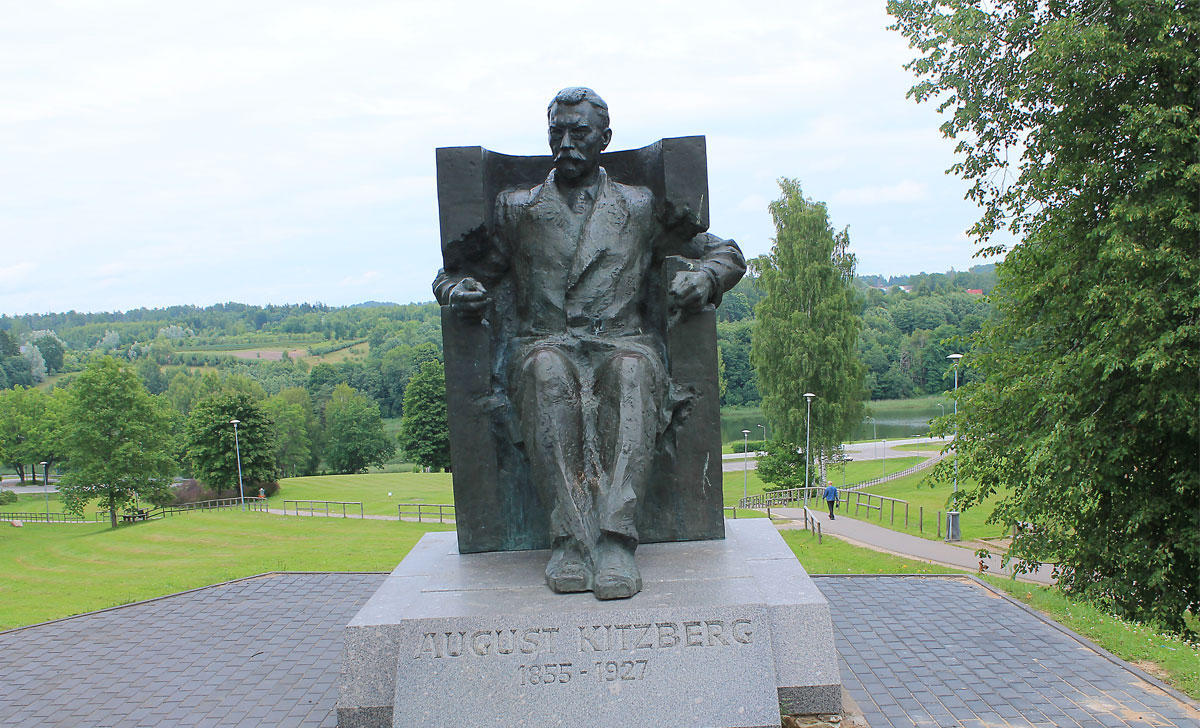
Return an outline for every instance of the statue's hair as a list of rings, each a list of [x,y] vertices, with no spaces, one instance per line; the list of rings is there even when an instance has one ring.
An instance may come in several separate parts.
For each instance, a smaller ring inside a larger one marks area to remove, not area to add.
[[[610,121],[607,103],[597,94],[589,88],[583,87],[567,87],[558,92],[547,107],[547,117],[548,119],[555,104],[569,105],[573,106],[586,101],[597,110],[605,130],[609,127]]]

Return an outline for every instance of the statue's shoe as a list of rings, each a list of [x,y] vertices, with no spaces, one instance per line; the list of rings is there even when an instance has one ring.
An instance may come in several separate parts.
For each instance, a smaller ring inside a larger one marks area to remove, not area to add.
[[[633,549],[623,544],[608,542],[601,547],[599,555],[593,589],[596,599],[606,600],[630,598],[642,590],[642,580],[634,559]]]
[[[592,574],[576,544],[572,542],[555,546],[545,570],[546,583],[556,593],[572,593],[588,591],[592,589]]]

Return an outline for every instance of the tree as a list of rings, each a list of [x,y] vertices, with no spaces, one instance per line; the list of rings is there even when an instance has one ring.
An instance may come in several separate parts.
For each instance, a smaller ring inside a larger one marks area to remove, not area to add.
[[[14,388],[0,392],[0,458],[17,472],[20,482],[25,483],[25,467],[43,460],[42,454],[45,444],[43,424],[48,396],[40,390],[19,385]],[[33,483],[37,482],[36,466],[33,470]]]
[[[284,477],[300,475],[307,472],[311,461],[312,445],[306,421],[311,415],[311,406],[307,407],[299,402],[291,402],[281,394],[277,394],[264,401],[262,407],[275,424],[275,457],[278,470]],[[308,401],[308,395],[304,389],[297,389]]]
[[[437,360],[423,362],[410,382],[405,393],[404,414],[401,421],[399,439],[405,457],[423,466],[436,469],[449,469],[451,464],[446,399],[445,377],[443,364]]]
[[[326,435],[325,459],[331,468],[339,473],[358,473],[373,465],[380,467],[395,454],[395,444],[384,430],[378,405],[346,384],[339,384],[333,390],[325,409]]]
[[[151,394],[158,395],[163,393],[168,389],[169,383],[166,377],[157,363],[154,359],[146,358],[139,361],[137,365],[136,370],[144,385]]]
[[[198,479],[216,491],[218,498],[229,488],[238,490],[239,456],[241,476],[245,491],[252,493],[260,485],[277,481],[276,450],[274,424],[269,416],[250,394],[242,392],[228,392],[211,395],[196,404],[187,418],[185,430],[186,451]],[[231,421],[239,420],[236,435]]]
[[[838,451],[843,440],[862,419],[867,393],[864,386],[865,368],[857,356],[857,339],[862,326],[860,301],[852,286],[856,258],[846,250],[849,242],[847,231],[835,233],[830,225],[825,204],[804,198],[798,181],[784,179],[779,182],[783,195],[769,206],[777,231],[770,254],[754,262],[767,296],[756,306],[751,355],[757,373],[764,411],[780,443],[806,443],[807,391],[817,394],[811,405],[811,452],[818,460],[823,474],[825,461]]]
[[[19,347],[16,341],[8,331],[0,329],[0,358],[17,356],[19,353]]]
[[[299,386],[286,388],[280,391],[277,397],[291,405],[298,405],[304,414],[305,431],[310,445],[310,454],[307,463],[302,466],[301,474],[311,474],[316,472],[319,465],[324,443],[320,420],[316,413],[313,401],[305,388]]]
[[[60,340],[50,332],[36,338],[35,343],[43,358],[46,369],[50,372],[62,371],[65,348],[61,340]]]
[[[109,510],[111,526],[116,527],[117,511],[139,496],[155,504],[170,500],[170,479],[174,471],[174,431],[169,406],[146,392],[136,374],[109,356],[92,362],[72,383],[66,403],[67,409],[63,430],[69,465],[58,486],[66,508],[78,514],[92,498],[100,498]]]
[[[22,355],[29,363],[30,367],[30,374],[34,383],[43,382],[47,373],[47,369],[45,361],[37,345],[33,344],[29,344],[24,347]]]
[[[1184,632],[1184,612],[1200,610],[1200,492],[1197,357],[1200,346],[1200,257],[1195,254],[1200,224],[1200,183],[1195,154],[1200,138],[1200,115],[1196,108],[1200,60],[1200,17],[1192,3],[1097,0],[994,2],[912,0],[888,4],[898,28],[922,54],[907,66],[921,77],[911,93],[919,102],[936,98],[949,117],[941,127],[946,136],[959,139],[956,172],[972,185],[967,194],[984,208],[973,229],[984,254],[1003,250],[989,236],[1006,227],[1020,237],[998,268],[998,283],[991,296],[997,312],[976,337],[976,353],[961,362],[985,377],[960,389],[959,457],[962,474],[980,482],[959,501],[967,507],[997,493],[993,522],[1032,525],[1019,533],[1008,554],[1017,560],[1055,562],[1060,587],[1130,617]]]

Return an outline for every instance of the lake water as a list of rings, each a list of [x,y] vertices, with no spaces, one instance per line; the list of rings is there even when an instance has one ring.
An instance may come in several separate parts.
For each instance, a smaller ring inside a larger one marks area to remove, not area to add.
[[[873,439],[876,433],[879,438],[892,438],[916,436],[924,436],[928,434],[930,420],[941,415],[942,411],[935,402],[927,398],[908,401],[890,401],[880,404],[879,410],[874,416],[876,420],[874,430],[870,420],[864,420],[851,435],[851,440],[864,440]],[[742,429],[750,429],[750,440],[762,439],[763,429],[757,425],[768,425],[760,410],[735,410],[730,412],[722,412],[722,440],[726,443],[743,440]],[[944,401],[947,411],[951,411],[953,405],[948,401]]]

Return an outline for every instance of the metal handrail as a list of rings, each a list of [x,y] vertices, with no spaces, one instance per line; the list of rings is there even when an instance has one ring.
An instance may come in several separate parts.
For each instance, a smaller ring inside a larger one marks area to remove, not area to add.
[[[770,506],[802,501],[805,488],[803,486],[795,488],[773,491],[748,496],[739,500],[738,508],[761,509]],[[950,453],[940,453],[935,457],[925,460],[906,469],[880,477],[839,488],[840,493],[849,493],[904,477],[928,468],[945,458]],[[819,486],[808,486],[809,491],[823,492],[823,488]]]
[[[318,515],[317,506],[324,505],[324,512],[320,514],[326,517],[337,514],[331,512],[330,505],[340,505],[342,508],[341,516],[344,518],[349,517],[345,507],[357,505],[359,508],[359,517],[364,518],[363,502],[322,501],[324,500],[283,500],[283,506],[284,515],[288,515],[288,503],[295,504],[295,515],[300,515],[300,504],[308,504],[308,515],[313,516]]]
[[[67,522],[78,523],[87,522],[87,519],[81,516],[72,516],[66,513],[58,512],[0,512],[0,520],[7,521],[14,521],[14,520],[35,522],[39,521],[50,522]]]
[[[405,515],[416,516],[417,522],[423,522],[424,509],[437,509],[437,522],[443,523],[447,520],[454,521],[455,507],[453,504],[433,504],[411,503],[400,503],[398,506],[398,519],[404,520]],[[446,508],[450,511],[448,520],[446,516]],[[406,514],[406,508],[411,511]],[[415,514],[411,510],[415,508]]]

